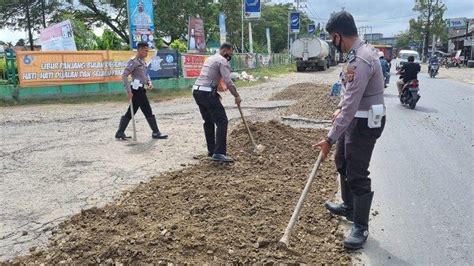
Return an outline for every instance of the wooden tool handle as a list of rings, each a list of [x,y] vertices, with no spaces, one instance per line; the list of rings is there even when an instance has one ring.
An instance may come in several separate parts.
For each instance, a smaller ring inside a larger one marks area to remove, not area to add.
[[[300,197],[296,206],[283,236],[280,240],[279,243],[283,244],[287,247],[289,243],[289,238],[290,238],[300,212],[303,206],[305,200],[312,184],[322,160],[322,152],[320,152],[317,160],[314,165],[311,173],[307,181],[303,191]]]
[[[252,143],[252,145],[254,146],[255,150],[257,146],[254,139],[248,126],[245,119],[242,111],[240,105],[238,105],[238,109],[240,113],[241,117],[246,128],[250,139]]]

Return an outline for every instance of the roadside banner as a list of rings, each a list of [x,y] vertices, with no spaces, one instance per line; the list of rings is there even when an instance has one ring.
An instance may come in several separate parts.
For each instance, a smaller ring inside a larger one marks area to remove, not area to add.
[[[226,33],[225,16],[224,12],[221,12],[219,15],[219,20],[220,38],[220,44],[222,44],[226,42]]]
[[[181,57],[182,61],[183,75],[186,78],[195,78],[199,77],[202,67],[205,61],[209,56],[205,55],[185,54],[184,53]]]
[[[177,51],[172,49],[161,49],[156,52],[156,55],[151,58],[151,62],[148,66],[148,72],[151,79],[170,78],[175,78],[179,76],[178,57]]]
[[[21,87],[29,87],[49,85],[79,84],[84,83],[96,83],[120,81],[122,73],[128,62],[135,54],[131,51],[82,51],[72,52],[64,51],[58,52],[18,51],[17,55],[18,75]]]
[[[68,20],[52,25],[40,31],[40,37],[39,37],[42,48],[42,51],[75,51],[77,50],[74,38],[73,29],[70,21]]]
[[[153,36],[155,27],[154,23],[153,6],[153,0],[127,0],[128,16],[131,40],[131,45],[132,49],[137,49],[137,44],[143,41],[148,42],[150,49],[155,49],[154,38]]]
[[[308,34],[313,35],[316,33],[316,25],[314,24],[309,24],[308,27]]]
[[[203,20],[199,18],[191,17],[189,18],[188,29],[188,52],[193,53],[205,53],[206,51],[205,33],[204,28]]]
[[[300,31],[300,12],[296,11],[291,11],[289,16],[290,20],[289,27],[290,25],[290,32],[293,33],[299,33]]]
[[[259,0],[245,0],[245,5],[244,10],[245,10],[244,14],[246,19],[260,19],[261,15],[261,1]]]

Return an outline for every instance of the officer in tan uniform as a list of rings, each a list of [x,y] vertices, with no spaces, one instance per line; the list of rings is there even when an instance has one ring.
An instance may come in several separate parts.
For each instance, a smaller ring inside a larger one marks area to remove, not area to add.
[[[145,61],[149,48],[147,42],[139,42],[136,57],[132,58],[128,63],[122,75],[123,83],[129,99],[132,100],[134,115],[137,111],[139,107],[145,116],[148,123],[152,131],[152,138],[157,139],[165,139],[169,136],[162,134],[158,128],[156,120],[151,108],[148,98],[147,98],[145,86],[148,86],[149,90],[153,88],[152,82],[147,72],[147,66]],[[129,138],[125,135],[125,131],[131,119],[131,108],[130,105],[124,116],[121,117],[120,124],[115,136],[118,139],[124,139]],[[132,75],[132,83],[129,82],[129,76]]]
[[[227,132],[228,121],[225,110],[221,102],[220,97],[217,91],[219,85],[222,79],[229,92],[235,97],[235,103],[240,106],[241,99],[231,78],[231,69],[229,63],[233,54],[233,46],[227,43],[221,45],[218,53],[209,57],[204,63],[199,77],[196,81],[193,87],[193,96],[198,106],[204,122],[204,131],[207,144],[208,155],[212,160],[229,163],[234,161],[232,158],[228,157],[226,152]]]
[[[335,160],[337,169],[340,175],[341,191],[343,204],[336,204],[328,201],[324,206],[333,214],[343,216],[350,221],[354,221],[350,234],[344,241],[344,247],[351,249],[360,249],[367,238],[369,215],[373,194],[368,168],[376,141],[381,135],[385,125],[385,109],[383,93],[384,89],[384,78],[377,52],[372,46],[363,42],[358,36],[357,28],[351,14],[344,11],[332,14],[325,28],[332,38],[332,42],[340,52],[348,53],[348,63],[344,68],[345,90],[341,100],[333,116],[333,125],[326,138],[314,146],[320,147],[324,159],[329,153],[332,145],[337,142]]]

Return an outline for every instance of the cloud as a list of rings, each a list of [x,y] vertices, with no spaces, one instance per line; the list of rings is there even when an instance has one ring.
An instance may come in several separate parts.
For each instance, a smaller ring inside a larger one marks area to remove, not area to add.
[[[385,37],[393,36],[401,31],[407,30],[409,26],[409,19],[417,17],[417,13],[412,10],[415,0],[386,0],[382,1],[378,0],[333,0],[329,1],[313,0],[307,0],[307,2],[302,4],[307,6],[305,10],[309,17],[321,23],[326,24],[331,12],[336,11],[340,11],[343,6],[347,11],[352,13],[356,21],[357,26],[372,26],[372,32],[383,33]],[[474,0],[443,0],[447,7],[445,18],[462,17],[474,17]],[[294,1],[282,0],[273,0],[274,3],[288,3]]]

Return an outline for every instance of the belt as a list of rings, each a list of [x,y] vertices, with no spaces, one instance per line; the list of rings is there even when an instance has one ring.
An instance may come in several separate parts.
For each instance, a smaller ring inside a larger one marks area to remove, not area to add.
[[[355,115],[356,118],[368,118],[369,111],[357,111]],[[387,115],[386,114],[386,111],[384,110],[383,116]]]
[[[210,87],[198,85],[194,85],[192,88],[193,91],[199,91],[212,92],[212,88]]]

